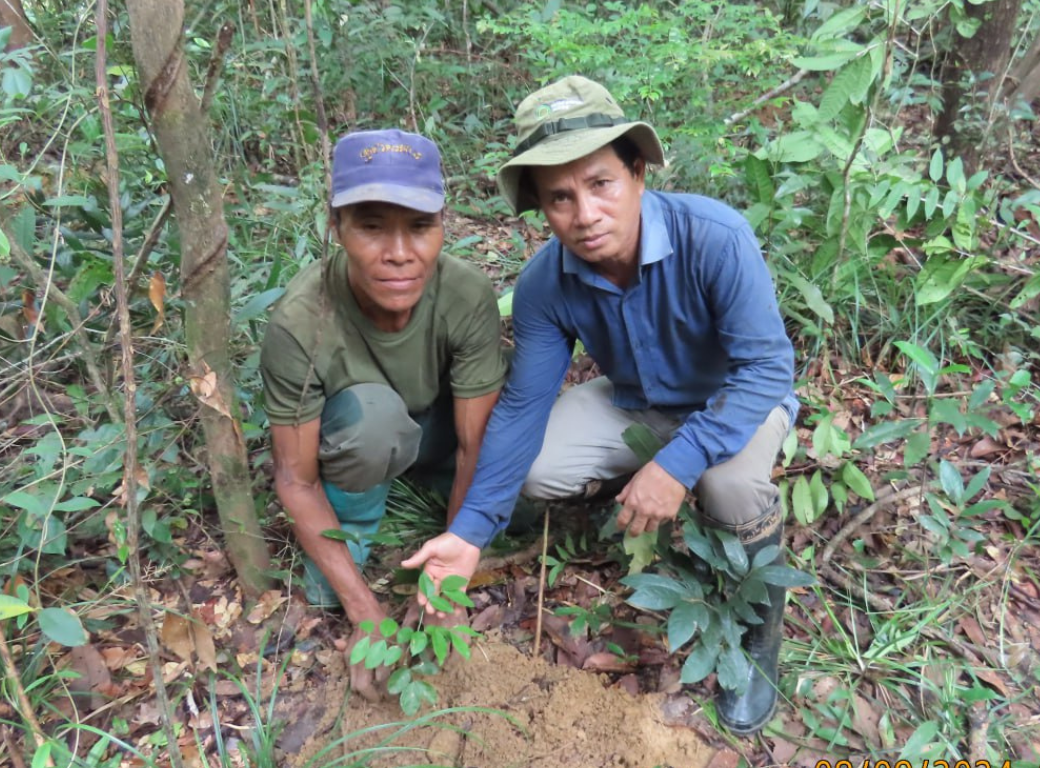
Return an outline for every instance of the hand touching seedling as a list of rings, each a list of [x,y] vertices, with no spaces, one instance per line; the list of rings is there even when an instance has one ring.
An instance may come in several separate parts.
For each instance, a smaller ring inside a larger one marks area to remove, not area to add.
[[[351,665],[363,663],[366,668],[393,667],[404,659],[407,664],[393,671],[387,681],[387,691],[398,697],[402,711],[409,716],[416,714],[424,703],[435,705],[438,696],[432,685],[416,676],[427,676],[439,673],[453,649],[463,658],[468,660],[471,654],[468,638],[476,638],[480,635],[463,623],[450,627],[426,620],[421,614],[416,627],[402,626],[389,617],[380,622],[377,634],[374,622],[360,622],[360,628],[369,634],[354,646],[349,659]],[[463,591],[467,580],[460,576],[450,576],[443,579],[439,593],[431,578],[423,572],[419,579],[419,590],[433,610],[454,618],[461,608],[473,607],[473,603]]]

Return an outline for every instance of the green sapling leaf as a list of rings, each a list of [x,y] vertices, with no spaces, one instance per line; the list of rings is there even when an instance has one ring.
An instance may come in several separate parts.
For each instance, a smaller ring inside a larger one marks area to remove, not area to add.
[[[464,637],[454,632],[449,634],[452,646],[459,655],[464,659],[468,660],[471,655],[471,650]]]
[[[396,621],[388,617],[381,621],[379,628],[380,635],[384,638],[391,638],[397,633],[399,626]]]
[[[387,689],[390,694],[395,695],[401,694],[405,688],[412,680],[411,671],[407,668],[401,668],[394,671],[389,677],[387,681]]]
[[[443,593],[444,597],[457,605],[469,608],[474,607],[474,603],[465,592],[444,589]]]
[[[425,650],[429,642],[429,637],[424,631],[417,631],[412,636],[409,642],[409,648],[412,656],[417,656]]]
[[[365,656],[364,665],[366,669],[374,669],[382,665],[388,652],[388,648],[385,640],[381,639],[371,643]]]
[[[351,652],[349,664],[354,665],[360,663],[367,655],[371,641],[370,637],[366,636],[361,638],[355,645]]]
[[[399,703],[402,710],[406,715],[411,716],[415,715],[419,711],[422,702],[419,696],[419,681],[413,681],[408,683],[400,694]]]
[[[449,650],[448,631],[442,627],[432,627],[428,630],[430,633],[430,640],[434,655],[439,665],[443,666],[447,658]]]
[[[441,595],[433,595],[428,597],[430,605],[435,611],[450,614],[454,612],[454,607],[450,601]]]
[[[444,578],[441,583],[441,591],[445,593],[463,591],[467,585],[468,582],[466,578],[460,575],[454,574]]]
[[[418,585],[419,592],[428,599],[431,598],[437,594],[437,589],[431,577],[423,570],[419,576]]]

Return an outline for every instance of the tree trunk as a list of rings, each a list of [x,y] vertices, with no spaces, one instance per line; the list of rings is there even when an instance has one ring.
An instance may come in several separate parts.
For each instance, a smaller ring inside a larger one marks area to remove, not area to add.
[[[935,136],[940,139],[949,139],[953,153],[963,157],[967,169],[974,169],[982,141],[988,130],[990,108],[1000,94],[1011,55],[1011,45],[1022,0],[993,0],[981,5],[965,3],[965,13],[972,18],[982,21],[973,38],[957,39],[954,50],[950,52],[943,74],[943,110],[935,125]],[[982,116],[958,123],[958,117],[967,95],[971,95],[984,111]],[[962,81],[970,73],[980,76],[988,72],[992,77],[977,83],[971,90],[966,92]]]
[[[11,27],[12,31],[6,49],[10,51],[19,49],[32,42],[33,38],[33,32],[27,21],[21,0],[0,0],[0,27]]]
[[[229,354],[229,276],[226,252],[228,234],[220,191],[213,172],[214,161],[207,122],[190,84],[182,37],[184,14],[183,0],[128,0],[131,40],[142,90],[168,176],[170,191],[181,243],[181,292],[185,306],[185,329],[188,359],[193,378],[204,385],[195,391],[202,404],[201,415],[213,488],[230,558],[245,591],[255,596],[268,587],[269,554],[254,511],[245,445],[235,411]]]
[[[1017,99],[1022,98],[1025,102],[1030,103],[1040,97],[1040,33],[1038,33],[1026,54],[1016,64],[1009,78],[1012,84],[1007,94],[1009,103],[1013,104]]]

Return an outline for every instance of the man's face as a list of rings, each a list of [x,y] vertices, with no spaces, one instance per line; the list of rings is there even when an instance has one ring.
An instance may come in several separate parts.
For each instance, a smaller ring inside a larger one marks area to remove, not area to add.
[[[637,160],[634,174],[625,166],[612,147],[608,145],[587,156],[562,166],[531,167],[530,172],[541,208],[553,232],[568,249],[609,277],[613,274],[623,274],[637,263],[640,227],[641,196],[645,188],[645,165],[641,159]]]
[[[339,240],[347,254],[350,286],[361,310],[381,331],[399,331],[405,327],[434,269],[436,260],[443,245],[444,233],[441,213],[426,213],[384,202],[366,202],[340,209],[337,231]]]

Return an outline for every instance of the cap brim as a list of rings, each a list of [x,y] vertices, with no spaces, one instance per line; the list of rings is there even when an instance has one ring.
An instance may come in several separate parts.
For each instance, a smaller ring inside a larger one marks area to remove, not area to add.
[[[366,202],[385,202],[426,213],[436,213],[444,208],[444,195],[433,191],[391,184],[380,183],[357,186],[334,196],[330,205],[335,208]]]
[[[629,136],[639,149],[644,160],[649,164],[664,165],[663,148],[655,131],[649,124],[642,122],[633,122],[607,128],[593,128],[560,133],[545,139],[503,165],[497,175],[497,184],[500,192],[517,214],[538,208],[537,201],[526,195],[521,200],[520,179],[524,167],[564,165],[594,152],[622,136]]]

